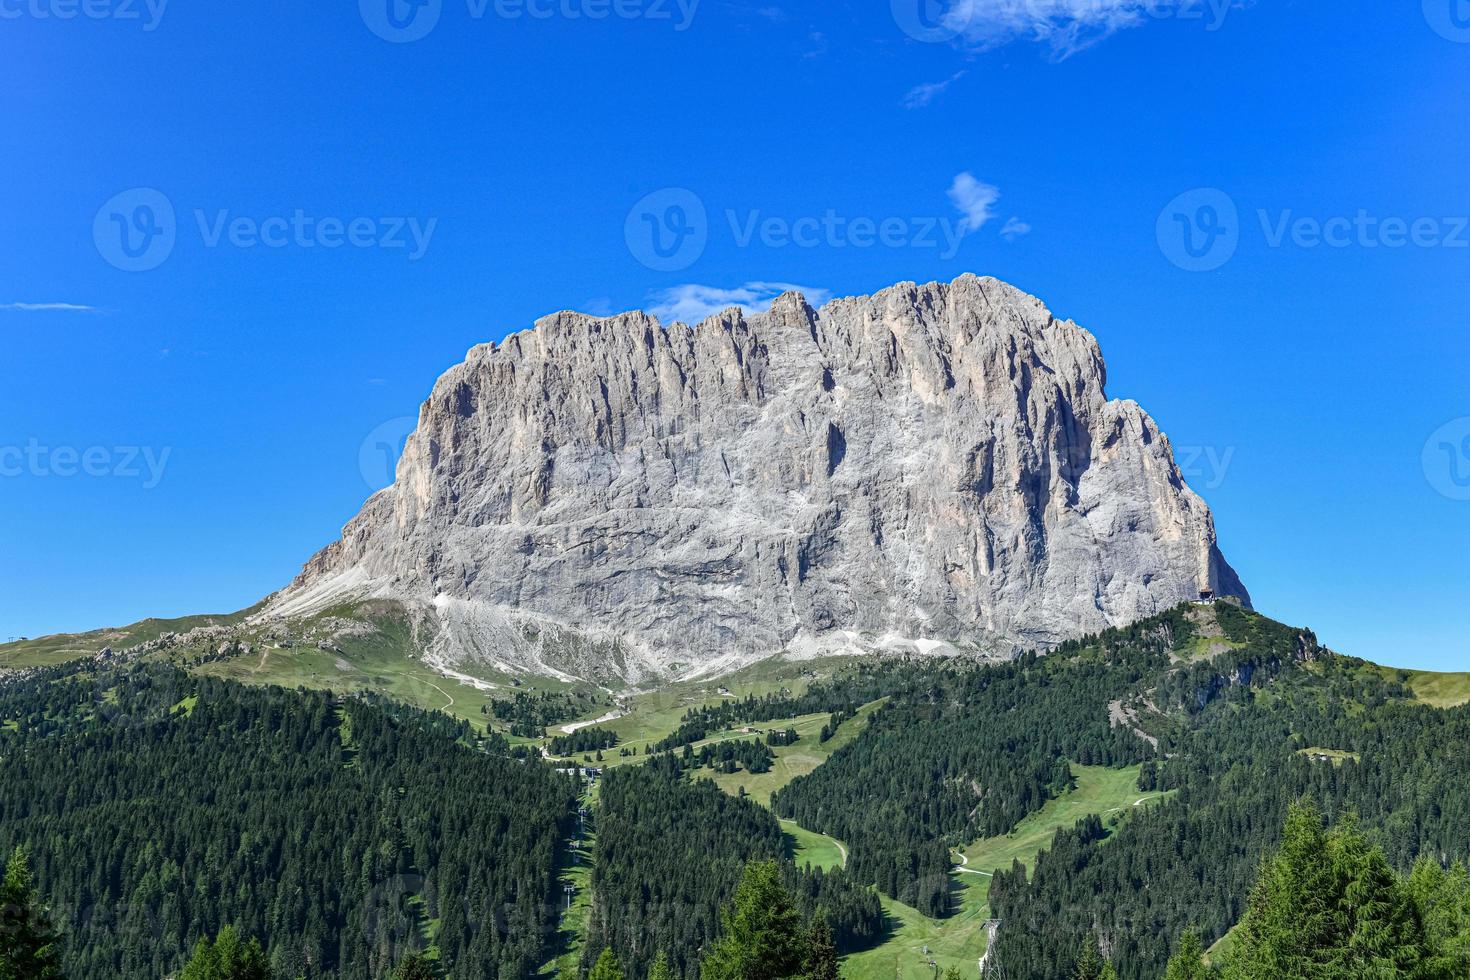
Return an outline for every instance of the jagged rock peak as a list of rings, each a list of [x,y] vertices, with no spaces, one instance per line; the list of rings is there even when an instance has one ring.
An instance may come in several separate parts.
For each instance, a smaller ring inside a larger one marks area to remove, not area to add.
[[[798,292],[782,295],[765,314],[726,310],[692,328],[635,311],[605,318],[560,311],[497,344],[479,345],[437,381],[399,463],[396,477],[262,614],[295,616],[353,597],[396,598],[421,611],[433,658],[582,677],[713,674],[765,656],[908,649],[1008,654],[1150,615],[1206,590],[1249,598],[1217,546],[1212,515],[1183,479],[1167,439],[1137,403],[1106,399],[1104,364],[1095,337],[1069,320],[1056,320],[1039,300],[997,280],[966,275],[948,284],[898,283],[871,296],[840,298],[814,310]]]

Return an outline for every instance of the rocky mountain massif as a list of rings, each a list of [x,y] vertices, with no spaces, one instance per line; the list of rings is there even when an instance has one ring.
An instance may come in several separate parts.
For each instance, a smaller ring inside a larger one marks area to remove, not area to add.
[[[758,316],[731,309],[692,327],[633,312],[607,318],[560,312],[497,344],[479,345],[437,382],[400,459],[396,476],[256,619],[294,618],[362,599],[395,599],[409,608],[431,661],[588,677],[708,676],[780,652],[795,656],[887,650],[1003,655],[1139,619],[1208,590],[1249,598],[1218,549],[1211,511],[1185,484],[1166,437],[1136,402],[1107,400],[1103,359],[1094,336],[1002,281],[966,275],[949,284],[901,283],[869,297],[836,299],[816,310],[792,292]]]

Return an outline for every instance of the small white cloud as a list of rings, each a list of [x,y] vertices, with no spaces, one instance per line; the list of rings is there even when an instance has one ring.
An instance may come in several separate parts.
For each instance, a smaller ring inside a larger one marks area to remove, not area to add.
[[[999,234],[1008,241],[1013,241],[1017,238],[1030,233],[1032,226],[1014,216],[1008,219]]]
[[[614,307],[610,298],[606,297],[596,297],[585,301],[582,305],[582,311],[594,317],[605,318],[615,316],[619,311]]]
[[[776,298],[784,293],[792,291],[800,292],[813,307],[820,306],[832,297],[830,290],[800,286],[788,283],[750,282],[736,288],[723,288],[697,284],[684,284],[657,291],[650,295],[650,304],[646,309],[664,323],[679,321],[694,324],[732,307],[738,307],[748,314],[766,312]]]
[[[952,0],[940,20],[944,30],[974,48],[987,49],[1001,46],[1016,40],[1028,39],[1047,45],[1057,60],[1062,60],[1105,39],[1118,31],[1185,9],[1198,0]],[[1212,8],[1211,13],[1218,22],[1224,15],[1223,8]],[[1225,0],[1229,8],[1243,5],[1248,0]]]
[[[946,91],[953,84],[967,74],[967,70],[960,70],[949,78],[939,82],[921,84],[914,87],[907,92],[902,101],[903,108],[912,110],[927,106]]]
[[[965,235],[976,231],[995,216],[991,209],[1000,196],[999,188],[976,179],[969,171],[957,174],[948,191],[949,198],[961,215],[960,229]]]
[[[100,313],[100,309],[86,305],[66,303],[37,303],[16,302],[5,304],[0,304],[0,310],[19,312],[67,312]]]

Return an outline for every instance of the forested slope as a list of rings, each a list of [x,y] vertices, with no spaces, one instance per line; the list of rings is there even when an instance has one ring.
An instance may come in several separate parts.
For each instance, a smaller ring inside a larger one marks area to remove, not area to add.
[[[841,947],[855,948],[873,944],[882,932],[883,916],[877,896],[841,871],[799,870],[787,859],[787,842],[776,819],[764,808],[744,798],[727,795],[708,780],[689,780],[675,757],[662,754],[644,765],[612,770],[601,788],[596,862],[593,877],[594,900],[583,964],[589,967],[604,948],[612,948],[621,962],[638,978],[659,953],[665,953],[676,976],[697,977],[701,949],[710,947],[719,933],[719,909],[731,899],[747,864],[753,861],[777,860],[798,908],[808,919],[820,911],[827,919]]]
[[[1170,800],[1117,823],[1098,815],[1060,833],[1029,875],[1021,868],[995,876],[990,893],[991,914],[1002,922],[993,960],[1010,979],[1069,977],[1088,942],[1103,948],[1123,980],[1160,977],[1177,938],[1194,926],[1211,942],[1239,920],[1261,859],[1278,843],[1288,806],[1300,798],[1314,798],[1333,819],[1350,810],[1401,872],[1422,854],[1443,862],[1470,856],[1470,706],[1441,711],[1422,703],[1381,669],[1321,648],[1313,635],[1223,603],[1204,610],[1188,608],[1065,645],[1049,656],[984,668],[931,667],[926,677],[909,676],[860,736],[815,772],[792,783],[772,799],[778,813],[848,843],[852,876],[937,917],[948,912],[949,847],[979,836],[1003,834],[1068,783],[1070,764],[1144,764],[1140,793],[1165,790]]]
[[[1043,977],[1067,968],[1078,937],[1092,931],[1114,951],[1114,964],[1124,980],[1158,976],[1173,939],[1190,926],[1201,928],[1207,943],[1224,934],[1241,915],[1262,856],[1276,846],[1289,805],[1302,798],[1313,800],[1333,819],[1356,812],[1365,831],[1401,871],[1422,854],[1443,862],[1470,856],[1470,708],[1443,710],[1408,701],[1404,690],[1349,658],[1321,656],[1310,664],[1277,671],[1273,660],[1233,658],[1210,674],[1196,671],[1194,687],[1174,685],[1191,724],[1166,732],[1160,749],[1171,758],[1160,769],[1159,786],[1178,791],[1168,803],[1136,816],[1110,839],[1086,825],[1060,835],[1029,877],[1021,871],[996,876],[990,895],[997,916],[1006,921],[996,953],[1012,975]],[[1320,746],[1351,754],[1335,760],[1302,749]],[[1248,676],[1250,682],[1219,685],[1218,678]]]
[[[1129,765],[1153,758],[1153,747],[1124,727],[1111,725],[1106,706],[1167,667],[1170,644],[1188,628],[1181,615],[1120,632],[1108,653],[1079,656],[1070,648],[1051,658],[1027,655],[1014,662],[981,669],[953,669],[931,666],[922,677],[908,678],[905,690],[874,715],[863,735],[810,775],[776,793],[772,806],[783,816],[847,842],[852,848],[852,875],[932,917],[949,912],[949,848],[976,838],[1004,834],[1071,782],[1068,761],[1092,765]]]
[[[575,783],[545,767],[505,758],[502,743],[480,744],[462,722],[393,704],[210,680],[158,665],[76,673],[61,667],[0,688],[0,846],[26,845],[44,896],[65,929],[65,971],[70,978],[157,978],[179,968],[194,943],[230,925],[265,942],[280,976],[373,978],[383,976],[406,950],[433,941],[451,977],[521,977],[534,973],[555,924],[557,898],[552,895],[559,845],[574,816]]]

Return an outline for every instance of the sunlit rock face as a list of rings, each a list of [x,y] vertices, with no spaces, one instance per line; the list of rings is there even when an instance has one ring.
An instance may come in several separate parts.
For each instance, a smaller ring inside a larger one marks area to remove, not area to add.
[[[505,669],[596,678],[715,674],[766,656],[911,650],[1005,655],[1140,618],[1196,596],[1202,589],[1249,598],[1218,548],[1211,511],[1183,481],[1166,437],[1137,403],[1106,399],[1104,365],[1095,337],[1004,282],[966,275],[950,284],[899,284],[871,296],[837,299],[816,310],[792,292],[758,316],[730,310],[693,327],[635,312],[604,319],[564,311],[469,355],[437,381],[399,463],[395,485],[379,493],[267,608],[265,616],[305,614],[352,597],[392,597],[415,609],[425,648],[442,663],[480,661]]]

